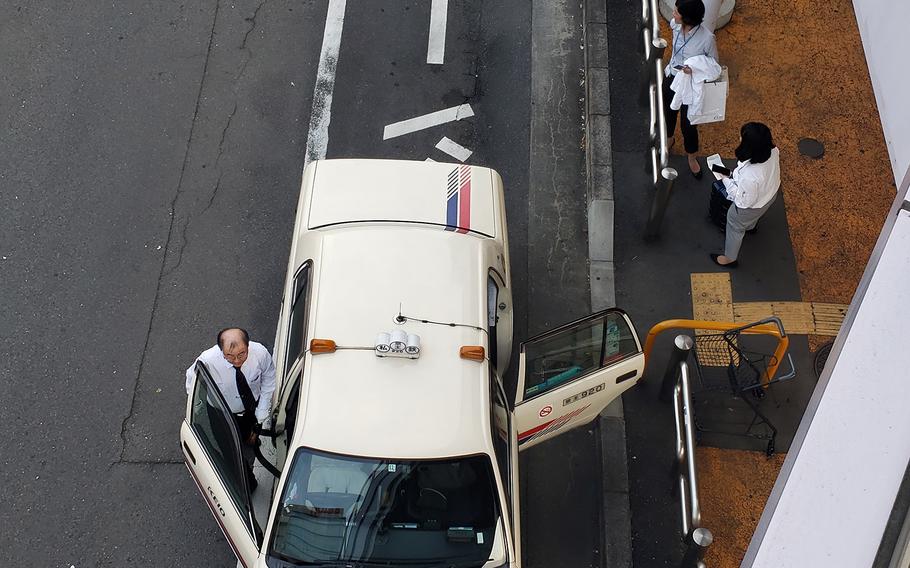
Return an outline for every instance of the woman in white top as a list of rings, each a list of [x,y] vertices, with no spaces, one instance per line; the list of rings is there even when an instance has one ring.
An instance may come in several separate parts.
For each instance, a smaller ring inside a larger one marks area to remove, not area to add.
[[[727,213],[725,245],[724,254],[713,254],[709,255],[716,264],[729,268],[735,268],[738,264],[738,255],[745,232],[754,230],[759,220],[771,206],[777,195],[780,185],[780,171],[779,150],[774,146],[770,129],[762,123],[751,122],[741,126],[741,141],[735,152],[738,164],[729,177],[725,176],[717,183],[721,183],[728,199],[732,202]]]
[[[665,114],[668,136],[672,138],[676,128],[677,116],[681,115],[680,124],[685,150],[687,154],[690,171],[696,179],[701,179],[702,171],[696,157],[699,147],[698,131],[696,126],[690,123],[688,117],[688,105],[682,105],[679,110],[670,109],[670,102],[673,98],[674,94],[670,86],[678,72],[691,74],[693,70],[684,64],[687,59],[700,55],[711,57],[716,61],[718,56],[714,33],[702,25],[705,13],[705,7],[702,0],[677,0],[670,24],[672,39],[670,63],[665,67],[665,78],[663,82],[663,91]]]

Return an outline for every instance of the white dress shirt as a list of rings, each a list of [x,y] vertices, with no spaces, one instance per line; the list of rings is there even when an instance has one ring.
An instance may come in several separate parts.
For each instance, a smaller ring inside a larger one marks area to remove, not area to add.
[[[732,173],[732,177],[722,178],[729,199],[739,208],[759,209],[769,203],[775,196],[780,186],[780,174],[779,151],[776,147],[772,149],[771,155],[764,163],[754,164],[750,161],[740,162]]]
[[[671,53],[671,58],[665,69],[665,76],[674,77],[679,72],[672,67],[679,65],[684,65],[685,61],[692,57],[703,55],[719,61],[718,53],[714,34],[707,28],[702,25],[690,29],[688,33],[683,33],[682,25],[671,19],[670,24],[673,41],[670,47]]]
[[[241,369],[258,404],[255,412],[257,421],[262,422],[269,416],[272,396],[275,390],[275,368],[272,357],[262,344],[250,341],[248,347],[248,356]],[[215,345],[202,353],[196,360],[204,362],[232,413],[241,413],[245,410],[236,386],[235,367],[225,359],[219,346]],[[191,391],[195,370],[195,362],[186,370],[186,387],[188,395],[192,395]]]

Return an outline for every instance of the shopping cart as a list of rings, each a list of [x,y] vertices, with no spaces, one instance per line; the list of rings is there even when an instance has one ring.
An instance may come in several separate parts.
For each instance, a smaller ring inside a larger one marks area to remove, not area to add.
[[[696,378],[693,382],[693,396],[697,398],[700,394],[714,391],[724,392],[743,402],[753,414],[751,420],[744,429],[737,423],[733,428],[719,429],[702,428],[696,413],[696,425],[699,431],[746,436],[767,440],[766,455],[774,454],[777,428],[761,408],[760,403],[769,388],[775,384],[795,378],[796,372],[791,355],[786,352],[786,343],[781,350],[782,341],[787,337],[780,318],[770,317],[760,321],[722,331],[714,330],[696,329],[693,352],[695,361]],[[781,357],[786,358],[789,370],[779,374]]]

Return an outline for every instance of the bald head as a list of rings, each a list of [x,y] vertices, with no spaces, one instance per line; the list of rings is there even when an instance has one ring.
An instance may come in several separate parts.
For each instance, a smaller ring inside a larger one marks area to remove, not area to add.
[[[249,337],[248,333],[242,328],[227,328],[218,333],[218,345],[222,352],[226,360],[236,367],[241,367],[246,360],[248,355]]]

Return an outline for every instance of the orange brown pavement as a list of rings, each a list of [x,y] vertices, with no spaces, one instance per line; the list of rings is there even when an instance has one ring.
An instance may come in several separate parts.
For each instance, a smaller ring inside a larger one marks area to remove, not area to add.
[[[698,447],[695,452],[698,465],[698,481],[703,525],[712,531],[715,540],[707,550],[705,558],[706,565],[712,568],[734,568],[740,565],[786,454],[776,454],[769,458],[762,452]]]
[[[750,120],[767,123],[781,152],[782,186],[803,301],[847,304],[851,301],[896,192],[876,104],[851,0],[832,0],[822,3],[810,0],[737,0],[731,23],[716,32],[721,63],[729,68],[730,85],[725,122],[699,126],[702,156],[718,153],[730,159],[739,139],[739,127]],[[701,447],[697,452],[704,524],[714,532],[715,539],[706,559],[708,566],[728,568],[740,565],[783,460],[783,454],[766,458],[763,453]],[[815,138],[825,145],[825,156],[818,161],[798,154],[797,143],[802,137]],[[814,349],[829,338],[810,338],[810,347]],[[669,29],[663,21],[663,36],[669,38]]]

